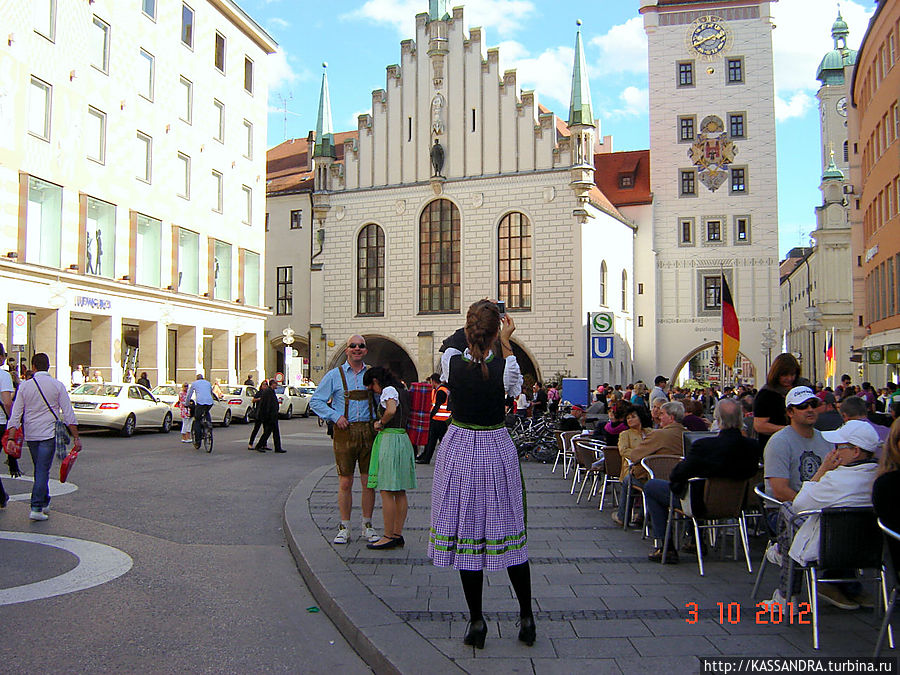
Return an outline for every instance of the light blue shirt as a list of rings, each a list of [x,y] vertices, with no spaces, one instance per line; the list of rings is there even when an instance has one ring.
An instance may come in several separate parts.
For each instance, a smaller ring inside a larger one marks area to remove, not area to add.
[[[212,385],[208,380],[202,379],[198,379],[191,384],[186,395],[186,401],[190,401],[193,393],[196,395],[196,403],[199,405],[213,405],[214,401],[212,393]]]
[[[310,406],[315,414],[321,418],[335,423],[344,413],[344,400],[343,385],[339,371],[335,368],[331,370],[323,377],[310,401]],[[350,400],[348,411],[348,422],[374,421],[368,400],[356,401]],[[347,361],[338,367],[343,369],[347,384],[348,390],[365,390],[363,379],[365,369],[356,374]]]

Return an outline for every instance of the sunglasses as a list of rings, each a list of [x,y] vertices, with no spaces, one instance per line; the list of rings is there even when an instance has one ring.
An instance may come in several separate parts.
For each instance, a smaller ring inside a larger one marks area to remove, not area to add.
[[[821,403],[818,399],[814,399],[798,405],[790,406],[796,410],[805,410],[809,408],[816,409]]]
[[[348,343],[348,348],[353,349],[364,349],[366,348],[366,344],[364,343]]]

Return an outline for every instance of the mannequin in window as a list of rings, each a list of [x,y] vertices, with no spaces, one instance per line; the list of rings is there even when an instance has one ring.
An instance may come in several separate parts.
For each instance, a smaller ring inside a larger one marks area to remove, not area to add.
[[[101,274],[101,270],[102,256],[103,251],[101,237],[101,230],[97,229],[95,234],[96,254],[96,263],[95,268],[97,276]]]

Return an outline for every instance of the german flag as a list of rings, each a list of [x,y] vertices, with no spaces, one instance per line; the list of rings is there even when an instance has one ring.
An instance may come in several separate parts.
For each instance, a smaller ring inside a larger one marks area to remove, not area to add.
[[[824,351],[825,353],[825,361],[826,371],[825,375],[826,379],[834,377],[836,372],[836,364],[833,332],[826,331],[826,338]]]
[[[722,346],[723,364],[731,369],[734,365],[740,345],[740,328],[732,296],[726,279],[723,273],[722,278]]]

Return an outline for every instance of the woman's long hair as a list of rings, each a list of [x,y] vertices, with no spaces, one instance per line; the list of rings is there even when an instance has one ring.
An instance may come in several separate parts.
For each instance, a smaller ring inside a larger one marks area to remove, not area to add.
[[[500,331],[500,313],[496,304],[486,299],[482,299],[472,304],[467,312],[465,328],[465,334],[471,356],[475,362],[480,363],[483,378],[488,380],[489,374],[485,360]]]
[[[781,390],[780,377],[791,373],[795,374],[795,385],[801,374],[800,365],[796,358],[791,353],[781,353],[773,361],[767,375],[766,382],[767,386],[771,389]]]
[[[398,380],[388,368],[379,366],[375,366],[367,369],[364,374],[363,381],[364,386],[369,386],[376,379],[383,389],[387,387],[392,386],[399,391],[402,388]]]
[[[890,431],[884,443],[879,469],[879,474],[900,470],[900,418],[896,418],[890,428]]]

